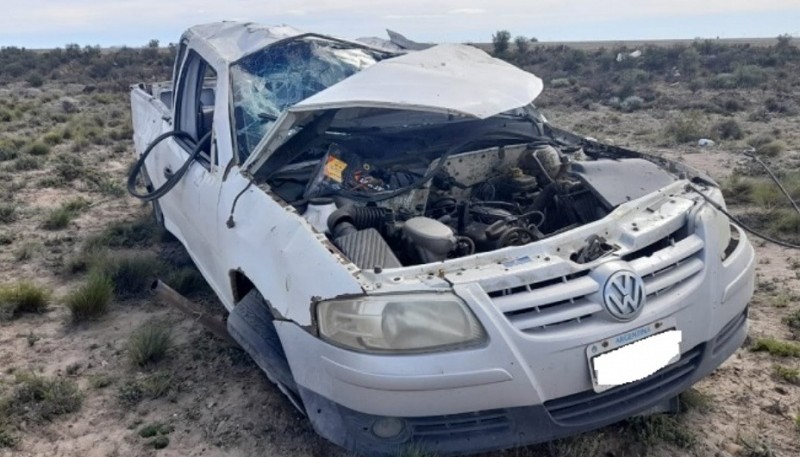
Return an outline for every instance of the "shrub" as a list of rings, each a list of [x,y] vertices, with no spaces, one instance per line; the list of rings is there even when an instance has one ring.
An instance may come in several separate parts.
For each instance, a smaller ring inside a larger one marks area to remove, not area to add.
[[[144,366],[155,363],[163,359],[172,343],[171,333],[169,328],[165,325],[150,322],[143,325],[136,330],[131,336],[128,342],[128,356],[131,363],[137,366]]]
[[[16,171],[27,171],[39,169],[41,167],[41,163],[34,157],[28,156],[18,158],[14,162],[13,169]]]
[[[12,203],[0,203],[0,223],[10,223],[15,221],[17,216],[17,206]]]
[[[735,76],[728,73],[716,74],[713,78],[711,78],[707,83],[710,88],[717,89],[733,89],[737,87],[737,80]]]
[[[747,88],[759,86],[763,84],[767,81],[767,73],[760,66],[749,64],[747,65],[741,65],[736,68],[733,75],[735,79],[737,87]]]
[[[741,127],[737,121],[733,119],[722,121],[714,125],[712,129],[716,138],[723,140],[739,140],[744,137],[744,133]]]
[[[18,156],[18,148],[10,144],[4,142],[0,144],[0,161],[6,161],[16,159]]]
[[[36,141],[32,143],[25,147],[24,152],[30,155],[37,156],[41,156],[49,154],[50,150],[50,146],[44,143]]]
[[[780,365],[773,365],[773,373],[776,378],[780,379],[792,384],[800,386],[800,369],[787,367]]]
[[[74,154],[63,154],[58,156],[54,168],[55,174],[65,182],[70,182],[82,176],[85,172],[82,159],[78,156]]]
[[[550,81],[550,86],[553,88],[562,88],[569,87],[572,85],[572,81],[568,78],[555,78]]]
[[[768,157],[775,157],[779,155],[786,150],[786,144],[782,141],[777,140],[764,144],[756,148],[756,153]]]
[[[22,313],[40,313],[45,311],[50,300],[50,291],[26,281],[19,282],[0,286],[0,317],[12,317]]]
[[[784,357],[800,357],[800,344],[787,341],[780,340],[773,338],[758,338],[753,344],[752,351],[758,352],[763,351],[775,356]]]
[[[668,122],[664,130],[664,133],[666,137],[678,143],[685,143],[697,140],[705,136],[705,123],[701,114],[695,110],[684,115],[679,115]]]
[[[631,112],[636,111],[642,108],[644,104],[644,100],[640,97],[636,96],[629,96],[622,101],[620,105],[620,109],[626,112]]]
[[[42,76],[37,73],[31,73],[27,78],[26,80],[28,84],[32,87],[37,87],[35,88],[41,87],[44,83]]]
[[[75,213],[62,206],[49,211],[41,227],[48,230],[60,230],[66,228],[75,215]]]
[[[53,131],[46,134],[42,137],[42,141],[47,145],[56,145],[62,143],[62,136],[59,132]]]
[[[43,223],[42,227],[47,230],[59,230],[68,226],[69,222],[77,216],[77,214],[89,206],[89,201],[81,197],[79,197],[64,203],[57,208],[51,210],[46,217]]]
[[[795,330],[800,330],[800,309],[797,309],[788,316],[783,319],[783,322],[791,328]]]
[[[797,239],[797,236],[800,235],[800,214],[793,210],[785,209],[776,211],[771,215],[770,222],[770,227],[773,233],[778,233],[788,235],[793,239]]]
[[[211,290],[201,273],[195,267],[184,267],[177,270],[173,270],[166,276],[165,281],[168,285],[181,294],[186,296],[211,295]]]
[[[517,54],[522,55],[526,54],[529,49],[529,45],[530,41],[526,37],[522,36],[517,36],[514,40],[515,45]]]
[[[160,371],[148,375],[127,380],[119,386],[118,397],[122,402],[129,405],[137,403],[146,398],[154,399],[159,398],[167,394],[172,387],[173,377],[170,373],[164,371]]]
[[[113,296],[113,284],[109,276],[100,271],[95,270],[90,272],[86,282],[81,286],[69,294],[66,299],[66,305],[70,311],[74,322],[79,322],[91,319],[95,319],[105,313],[110,302]]]
[[[152,217],[144,216],[131,221],[121,221],[113,223],[108,227],[98,236],[87,240],[90,245],[99,246],[132,248],[135,247],[146,247],[152,244],[159,230]]]
[[[104,269],[110,277],[114,286],[115,293],[124,298],[139,296],[147,292],[152,281],[163,270],[163,266],[154,254],[148,252],[138,253],[116,253],[109,257],[98,267]]]
[[[58,416],[74,412],[80,409],[83,397],[75,382],[71,380],[58,378],[47,378],[31,374],[17,376],[16,383],[4,408],[7,415],[25,421],[39,423],[50,421]]]

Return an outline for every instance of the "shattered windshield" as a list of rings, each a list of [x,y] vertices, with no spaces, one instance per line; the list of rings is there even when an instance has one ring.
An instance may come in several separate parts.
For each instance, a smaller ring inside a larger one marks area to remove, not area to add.
[[[333,85],[390,55],[362,48],[354,45],[316,37],[307,37],[269,47],[245,57],[231,66],[231,76],[237,144],[240,160],[244,162],[283,110]]]

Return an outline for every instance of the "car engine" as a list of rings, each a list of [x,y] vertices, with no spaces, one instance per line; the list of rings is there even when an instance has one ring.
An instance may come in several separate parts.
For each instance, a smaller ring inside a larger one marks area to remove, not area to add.
[[[363,269],[380,269],[435,262],[531,243],[603,218],[622,201],[608,201],[620,182],[613,177],[633,166],[652,174],[636,192],[642,195],[675,179],[655,164],[636,158],[611,159],[584,152],[583,147],[544,139],[525,143],[488,147],[451,155],[443,154],[427,162],[415,154],[369,155],[365,146],[330,142],[309,153],[318,158],[290,166],[270,180],[272,191],[295,206],[318,231],[325,233],[350,260]]]

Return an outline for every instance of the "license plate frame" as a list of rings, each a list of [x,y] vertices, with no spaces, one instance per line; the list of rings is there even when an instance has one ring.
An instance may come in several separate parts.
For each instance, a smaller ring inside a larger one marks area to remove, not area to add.
[[[673,331],[677,332],[680,338],[680,333],[673,319],[664,319],[637,328],[621,334],[615,335],[600,341],[587,345],[586,350],[586,356],[593,389],[596,393],[600,393],[626,383],[634,382],[638,379],[634,379],[620,384],[606,385],[598,384],[598,375],[595,365],[595,360],[599,357],[619,349],[630,346],[652,337]],[[660,370],[679,360],[681,352],[679,343],[676,353],[668,361],[653,372]]]

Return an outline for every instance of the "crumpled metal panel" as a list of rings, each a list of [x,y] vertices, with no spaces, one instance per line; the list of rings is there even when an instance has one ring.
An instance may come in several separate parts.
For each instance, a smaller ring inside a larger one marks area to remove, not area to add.
[[[289,26],[269,26],[246,22],[225,21],[193,26],[185,32],[184,39],[195,40],[199,39],[205,41],[216,53],[221,61],[233,62],[248,54],[270,45],[280,40],[300,35],[304,32]]]
[[[539,77],[493,57],[478,49],[468,45],[445,44],[381,61],[306,99],[285,110],[243,165],[248,170],[258,169],[287,137],[292,128],[307,119],[311,113],[333,109],[362,108],[398,109],[450,114],[483,119],[528,105],[542,92],[543,84]]]
[[[296,112],[358,107],[397,108],[460,114],[472,117],[485,118],[529,104],[541,93],[543,86],[542,80],[532,74],[491,56],[472,46],[453,44],[445,44],[385,60],[295,105],[291,110]]]

